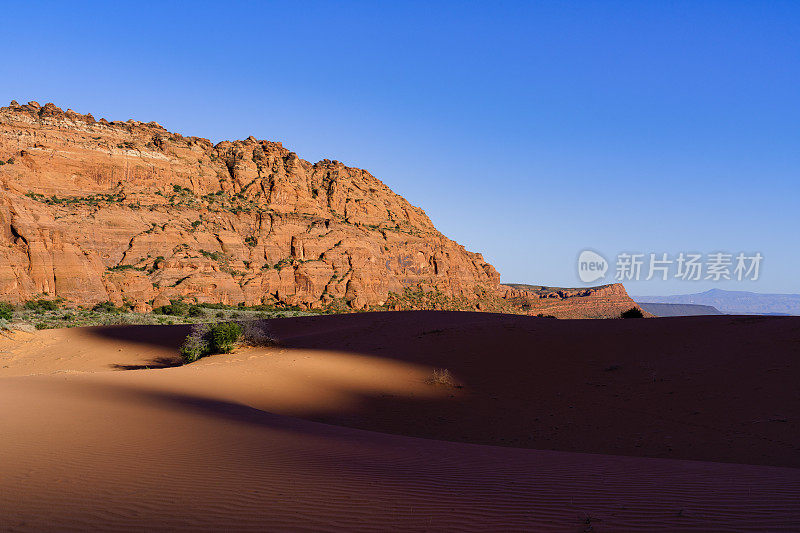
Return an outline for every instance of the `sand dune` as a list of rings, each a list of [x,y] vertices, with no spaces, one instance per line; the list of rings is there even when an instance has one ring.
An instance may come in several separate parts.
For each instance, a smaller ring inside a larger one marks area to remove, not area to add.
[[[183,327],[124,327],[42,331],[0,341],[0,458],[0,529],[16,531],[69,530],[352,530],[719,531],[800,530],[799,407],[793,392],[799,373],[796,351],[800,321],[792,318],[698,317],[636,321],[562,321],[484,314],[418,312],[313,317],[272,321],[282,346],[248,349],[181,367],[170,367]],[[432,385],[426,381],[434,367],[450,369],[464,388]]]

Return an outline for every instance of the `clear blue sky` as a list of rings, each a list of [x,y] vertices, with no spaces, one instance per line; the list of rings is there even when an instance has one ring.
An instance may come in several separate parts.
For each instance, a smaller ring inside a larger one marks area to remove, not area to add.
[[[3,2],[0,35],[4,53],[0,68],[0,100],[51,102],[109,119],[157,120],[170,130],[215,140],[254,137],[281,141],[308,161],[330,158],[368,169],[398,193],[425,209],[441,231],[493,262],[506,281],[578,286],[575,263],[578,253],[589,246],[612,260],[618,251],[669,252],[759,251],[765,256],[761,281],[742,283],[672,282],[626,283],[632,294],[685,293],[715,287],[770,292],[800,292],[800,208],[800,1],[729,1],[713,2],[318,2],[190,2]]]

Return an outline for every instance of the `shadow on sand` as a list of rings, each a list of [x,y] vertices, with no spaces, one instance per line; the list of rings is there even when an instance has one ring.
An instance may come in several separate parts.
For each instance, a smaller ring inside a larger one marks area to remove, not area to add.
[[[269,320],[283,351],[316,351],[322,358],[335,351],[449,370],[464,388],[444,397],[428,398],[351,390],[352,402],[336,412],[307,412],[302,418],[336,425],[436,439],[525,448],[799,467],[800,462],[795,443],[800,441],[800,407],[795,396],[800,360],[796,355],[800,317],[748,317],[718,316],[631,320],[559,320],[481,313],[420,311],[317,316]],[[95,328],[95,335],[168,348],[176,354],[189,326],[132,326]],[[149,368],[174,366],[174,361],[157,361]]]
[[[173,357],[155,357],[150,363],[142,364],[113,364],[109,366],[116,370],[140,370],[159,369],[176,367],[184,365],[183,360],[178,356]]]

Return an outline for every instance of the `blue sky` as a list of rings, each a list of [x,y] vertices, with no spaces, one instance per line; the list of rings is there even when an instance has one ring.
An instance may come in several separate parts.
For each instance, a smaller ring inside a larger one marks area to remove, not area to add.
[[[426,212],[443,233],[483,255],[500,270],[504,281],[579,286],[575,258],[586,247],[602,252],[613,263],[617,252],[762,252],[764,259],[760,281],[736,283],[669,281],[625,283],[631,294],[690,293],[714,287],[769,292],[800,292],[796,271],[800,261],[800,2],[413,2],[71,3],[4,2],[0,30],[4,61],[0,65],[0,101],[47,101],[110,119],[156,120],[172,131],[222,140],[249,136],[278,140],[311,162],[327,157],[365,168]]]

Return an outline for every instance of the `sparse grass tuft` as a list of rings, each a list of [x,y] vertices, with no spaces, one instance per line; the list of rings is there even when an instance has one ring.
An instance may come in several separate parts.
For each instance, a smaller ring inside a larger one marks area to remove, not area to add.
[[[458,387],[457,382],[448,369],[435,369],[432,374],[432,375],[427,381],[427,383],[437,385],[442,385],[452,387]]]

